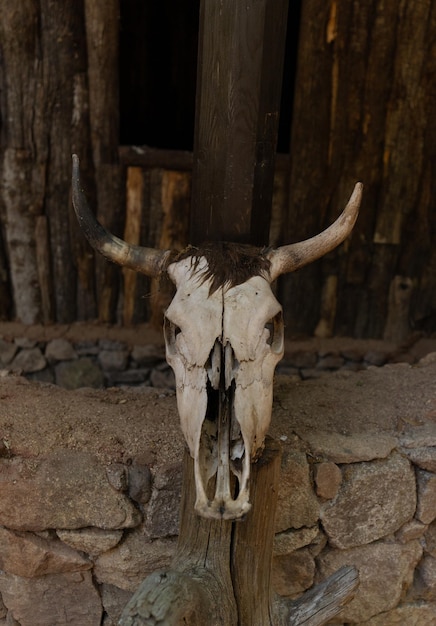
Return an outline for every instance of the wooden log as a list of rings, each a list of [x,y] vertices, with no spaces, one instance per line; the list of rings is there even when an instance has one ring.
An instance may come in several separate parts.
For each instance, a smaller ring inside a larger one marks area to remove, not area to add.
[[[161,176],[160,198],[161,214],[161,224],[158,242],[156,246],[160,249],[172,249],[181,250],[185,248],[188,243],[190,209],[191,176],[188,172],[162,171]],[[163,312],[168,306],[174,293],[174,284],[161,280],[153,280],[151,286],[151,323],[155,326],[162,326]]]
[[[140,241],[144,186],[143,172],[141,168],[135,167],[131,167],[127,169],[126,186],[126,220],[123,239],[130,244],[138,245]],[[122,271],[124,280],[123,283],[124,292],[123,297],[123,325],[129,325],[133,324],[138,272],[123,267]]]
[[[48,220],[51,248],[51,261],[55,311],[57,322],[68,323],[76,319],[77,314],[76,297],[77,276],[73,258],[70,233],[70,225],[72,221],[72,208],[68,201],[70,191],[72,123],[75,108],[73,88],[75,82],[74,78],[85,70],[85,51],[83,7],[81,3],[76,6],[66,3],[53,3],[49,0],[44,0],[38,4],[40,13],[38,27],[41,38],[40,49],[43,55],[40,59],[41,67],[49,69],[41,71],[41,100],[36,104],[34,112],[37,141],[36,153],[38,160],[43,156],[44,174],[43,207]],[[71,49],[75,49],[75,54],[71,54]],[[34,61],[29,66],[33,67]]]
[[[411,332],[410,319],[410,307],[414,286],[413,282],[409,277],[395,276],[391,283],[389,291],[389,299],[388,314],[384,330],[383,337],[386,341],[391,341],[400,344],[408,338]]]
[[[0,229],[0,320],[6,320],[10,319],[12,302],[10,289],[6,258],[6,252],[3,237]],[[2,218],[0,212],[0,221]]]
[[[296,601],[272,596],[270,580],[274,532],[274,522],[280,473],[281,448],[278,442],[267,437],[264,453],[252,467],[251,492],[252,509],[244,520],[235,522],[208,520],[193,514],[195,498],[195,484],[192,459],[186,451],[183,466],[183,485],[178,546],[171,568],[153,573],[145,579],[126,606],[120,619],[120,626],[175,626],[182,623],[188,626],[201,626],[208,624],[227,626],[320,626],[336,615],[351,598],[358,584],[358,574],[354,567],[344,567],[326,580],[308,591]]]
[[[0,190],[4,224],[4,240],[7,253],[16,317],[29,325],[41,319],[41,306],[34,241],[35,217],[42,210],[45,170],[40,166],[44,159],[36,158],[33,149],[40,136],[40,129],[35,128],[35,119],[43,97],[38,86],[39,72],[37,63],[40,40],[38,34],[38,4],[31,0],[27,0],[18,5],[14,1],[6,0],[0,4],[0,37],[1,43],[0,76],[2,132],[2,140],[0,144]]]
[[[97,217],[105,227],[116,234],[121,234],[124,226],[124,196],[122,171],[118,164],[119,122],[118,97],[118,49],[119,27],[119,0],[85,0],[86,36],[88,55],[89,98],[92,148],[96,183]],[[98,312],[100,321],[115,322],[121,272],[118,268],[99,257],[96,262],[98,301]]]
[[[42,322],[48,324],[54,322],[53,305],[52,299],[53,297],[53,288],[51,280],[50,263],[50,252],[49,237],[47,219],[45,216],[38,216],[36,219],[35,232],[36,254],[39,281],[41,296]]]
[[[218,3],[213,0],[202,0],[200,4],[200,23],[195,135],[191,232],[191,243],[198,244],[205,240],[225,240],[247,242],[260,245],[268,243],[275,156],[286,28],[287,2],[279,0],[273,3],[255,0],[239,3],[228,0]]]
[[[310,589],[295,601],[278,600],[278,603],[282,608],[277,607],[278,612],[282,614],[283,625],[290,626],[322,626],[335,617],[352,598],[359,584],[359,574],[354,566],[344,566],[325,581]],[[283,613],[283,606],[286,607]]]
[[[293,119],[291,150],[290,210],[284,239],[288,242],[303,239],[319,231],[334,220],[356,181],[361,179],[365,186],[363,204],[348,251],[340,249],[316,265],[284,278],[280,289],[288,332],[295,334],[312,334],[319,319],[322,286],[333,265],[338,276],[338,290],[335,332],[352,336],[382,337],[388,309],[388,295],[390,283],[396,274],[416,279],[417,285],[422,285],[421,277],[430,266],[434,267],[434,247],[430,242],[434,219],[434,186],[428,185],[434,150],[434,79],[435,63],[428,34],[436,26],[436,10],[429,0],[405,4],[397,0],[382,3],[371,0],[357,12],[344,0],[326,3],[321,0],[306,0],[302,6]],[[426,284],[425,308],[430,312],[432,297]]]

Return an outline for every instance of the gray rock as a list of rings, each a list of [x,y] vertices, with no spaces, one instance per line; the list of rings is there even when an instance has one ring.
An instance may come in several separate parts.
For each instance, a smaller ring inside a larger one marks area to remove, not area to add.
[[[329,576],[345,565],[354,565],[359,572],[360,584],[356,591],[353,599],[335,618],[339,624],[345,623],[360,624],[383,612],[389,611],[397,606],[406,589],[412,584],[414,570],[422,555],[422,548],[417,540],[405,545],[400,545],[393,543],[378,542],[363,546],[346,550],[330,550],[322,553],[318,559],[318,567],[317,582],[324,580]]]
[[[11,369],[21,371],[26,374],[42,370],[46,367],[47,363],[39,348],[35,347],[33,348],[24,348],[17,354],[10,365]]]
[[[387,362],[389,355],[388,353],[380,351],[371,350],[364,354],[363,359],[366,363],[379,367],[383,365]]]
[[[274,591],[282,596],[294,598],[298,596],[313,585],[315,570],[315,561],[308,549],[303,548],[290,554],[277,556],[273,557],[272,572],[272,586]]]
[[[105,339],[100,339],[98,343],[100,349],[102,350],[109,351],[113,350],[114,351],[127,351],[127,346],[124,342],[116,341]]]
[[[299,369],[306,369],[315,368],[318,358],[316,352],[311,352],[300,350],[295,351],[287,352],[286,357],[286,362],[292,366]]]
[[[77,552],[59,541],[53,540],[48,540],[28,532],[17,533],[0,527],[0,569],[10,574],[27,577],[32,577],[58,573],[88,570],[92,567],[92,563]]]
[[[76,353],[80,356],[93,356],[97,355],[99,351],[99,347],[95,341],[87,340],[83,340],[85,341],[76,342],[74,346]]]
[[[0,573],[0,590],[4,603],[21,626],[40,626],[59,625],[68,623],[68,626],[100,626],[103,613],[100,596],[94,585],[91,573],[87,571],[70,573],[46,575],[35,578],[27,578]]]
[[[297,530],[286,531],[275,535],[274,540],[273,554],[278,556],[279,555],[289,554],[312,543],[318,536],[320,532],[318,525],[310,528],[304,528]]]
[[[412,427],[408,428],[400,440],[401,445],[406,448],[424,448],[436,446],[436,422],[431,422],[429,421],[422,425]]]
[[[128,471],[128,492],[130,497],[135,501],[143,505],[147,503],[150,499],[152,490],[152,478],[150,468],[146,465],[140,464],[134,461]]]
[[[416,516],[423,524],[431,524],[436,518],[436,475],[432,473],[422,470],[417,470],[418,503],[417,506]]]
[[[178,463],[162,467],[155,477],[154,486],[147,510],[147,516],[146,529],[151,538],[158,538],[174,536],[178,534],[179,524],[179,514],[181,494],[182,478],[182,466]]]
[[[419,564],[418,568],[417,568],[412,596],[414,600],[423,600],[432,602],[436,602],[436,558],[430,555],[425,555]]]
[[[56,533],[61,541],[73,548],[94,556],[98,555],[115,547],[121,541],[123,534],[123,530],[107,530],[91,527],[75,530],[57,530]]]
[[[77,358],[77,354],[70,342],[67,340],[62,338],[58,338],[52,340],[47,343],[45,350],[45,356],[50,362],[65,361],[71,360]]]
[[[127,365],[128,359],[128,352],[125,350],[101,350],[98,356],[98,360],[103,370],[108,372],[115,371],[121,371],[125,370]]]
[[[403,450],[411,461],[420,468],[427,470],[431,472],[436,473],[436,447],[418,447],[420,448],[408,449],[403,449]]]
[[[409,461],[395,452],[390,459],[368,463],[355,463],[343,470],[343,481],[337,497],[323,506],[321,510],[321,521],[332,546],[344,549],[369,543],[386,536],[396,531],[413,517],[416,507],[415,475]]]
[[[436,626],[436,605],[423,605],[419,603],[413,604],[413,603],[401,605],[390,611],[384,612],[359,625],[361,626]]]
[[[22,337],[20,338],[16,338],[15,337],[14,342],[19,348],[26,349],[31,349],[37,346],[37,340],[28,338],[26,337]]]
[[[130,533],[113,549],[98,556],[95,562],[94,574],[98,582],[113,585],[121,589],[132,592],[136,590],[144,578],[155,570],[168,567],[174,555],[176,546],[176,538],[152,540],[139,529]]]
[[[425,551],[431,555],[436,558],[436,521],[429,525],[425,533],[424,540],[424,545]]]
[[[131,354],[131,358],[137,363],[139,367],[149,366],[163,361],[165,360],[165,350],[163,346],[149,345],[137,345],[133,347]]]
[[[26,374],[26,380],[37,381],[43,383],[48,383],[52,384],[55,383],[55,375],[53,371],[49,366],[44,369],[39,371]]]
[[[15,355],[19,347],[14,343],[0,339],[0,366],[6,366],[11,362]]]
[[[55,376],[56,384],[67,389],[76,389],[86,387],[100,388],[104,386],[104,377],[100,368],[89,357],[84,357],[73,361],[58,363],[55,368]]]
[[[128,487],[128,470],[126,465],[119,463],[114,462],[106,467],[106,474],[109,482],[114,489],[121,492],[126,492]]]
[[[300,374],[301,372],[301,378],[304,380],[309,380],[322,378],[324,376],[329,375],[329,372],[325,370],[321,369],[313,368],[303,368],[305,369],[301,369]]]
[[[332,499],[337,495],[342,479],[341,469],[335,464],[331,462],[323,462],[315,465],[315,476],[316,492],[318,496],[324,499]]]
[[[317,368],[324,370],[334,370],[338,369],[342,367],[344,363],[344,358],[338,355],[327,355],[320,358],[317,364]]]
[[[341,351],[340,354],[347,360],[354,362],[361,362],[363,359],[363,351],[356,348],[349,348]]]
[[[123,371],[113,371],[105,373],[105,378],[107,382],[108,386],[117,386],[126,385],[131,386],[135,385],[142,384],[149,378],[151,369],[142,369],[130,369]]]
[[[38,531],[51,528],[74,529],[91,526],[109,529],[131,528],[141,523],[141,514],[125,495],[114,490],[109,484],[104,467],[90,453],[60,450],[44,460],[15,458],[9,459],[0,459],[0,524],[14,530]]]
[[[103,626],[118,626],[119,619],[124,608],[132,597],[132,593],[118,588],[112,585],[103,584],[101,587],[102,600],[104,609],[107,614],[108,621]]]
[[[281,470],[275,527],[276,533],[292,528],[311,527],[317,524],[319,515],[319,503],[313,491],[310,477],[309,466],[305,453],[301,451],[292,449],[285,449],[282,458]]]
[[[150,377],[150,382],[153,387],[157,388],[166,389],[170,389],[174,390],[176,387],[175,377],[172,369],[166,366],[163,370],[157,369],[152,370]]]
[[[395,437],[382,433],[353,433],[349,435],[344,435],[337,432],[325,431],[320,430],[314,431],[308,431],[300,429],[298,433],[301,438],[309,443],[312,453],[317,457],[325,458],[335,463],[353,463],[361,461],[369,461],[375,459],[382,459],[388,457],[397,444]]]
[[[397,532],[395,536],[397,540],[401,543],[406,543],[415,539],[420,539],[424,534],[427,529],[427,525],[414,518],[402,526]]]

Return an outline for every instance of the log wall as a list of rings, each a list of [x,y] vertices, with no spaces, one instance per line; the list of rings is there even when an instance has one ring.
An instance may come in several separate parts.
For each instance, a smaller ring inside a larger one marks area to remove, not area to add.
[[[283,244],[310,237],[333,221],[345,203],[357,178],[365,184],[363,207],[351,239],[326,258],[280,281],[278,292],[284,307],[287,335],[342,335],[400,340],[413,330],[436,333],[436,230],[434,76],[435,57],[432,34],[436,28],[435,3],[426,1],[373,0],[363,8],[343,0],[302,0],[290,156],[283,157],[276,180],[270,242]],[[95,257],[77,227],[70,201],[71,152],[79,153],[84,183],[99,219],[115,233],[150,246],[188,244],[192,155],[184,152],[119,147],[118,0],[79,0],[72,9],[69,2],[3,0],[0,9],[0,319],[47,323],[97,319],[104,322],[134,323],[146,319],[158,320],[167,297],[165,285],[151,285],[142,277],[134,277]]]

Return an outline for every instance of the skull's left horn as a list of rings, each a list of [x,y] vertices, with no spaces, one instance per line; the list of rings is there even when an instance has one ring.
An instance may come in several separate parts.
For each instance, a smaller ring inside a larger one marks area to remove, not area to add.
[[[342,243],[351,232],[357,218],[361,201],[363,188],[362,183],[358,182],[355,186],[352,194],[344,210],[334,223],[321,233],[311,238],[304,241],[280,247],[270,252],[268,257],[271,263],[270,272],[270,277],[271,281],[275,280],[278,276],[284,273],[292,272],[317,259],[329,252]]]
[[[160,275],[166,268],[171,254],[170,250],[162,251],[151,248],[142,247],[129,244],[110,233],[99,223],[90,209],[81,185],[78,156],[74,154],[72,158],[72,197],[74,209],[79,223],[84,234],[93,248],[111,261],[152,277]]]

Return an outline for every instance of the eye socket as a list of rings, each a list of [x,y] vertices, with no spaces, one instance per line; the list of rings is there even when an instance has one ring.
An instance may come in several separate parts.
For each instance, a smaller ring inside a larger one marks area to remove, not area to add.
[[[172,322],[165,315],[164,320],[164,336],[167,352],[167,353],[171,355],[176,353],[175,344],[176,346],[176,340],[177,336],[181,333],[181,328]]]
[[[283,323],[282,312],[280,311],[275,317],[268,321],[265,325],[265,329],[268,331],[269,335],[267,339],[267,344],[271,347],[271,351],[277,354],[283,352],[284,336],[284,327]]]

